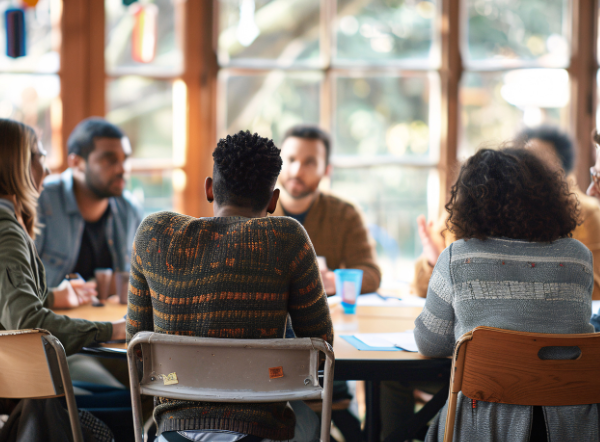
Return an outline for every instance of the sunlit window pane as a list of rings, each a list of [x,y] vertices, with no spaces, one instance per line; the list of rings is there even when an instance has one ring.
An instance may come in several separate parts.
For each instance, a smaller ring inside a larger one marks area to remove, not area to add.
[[[51,157],[54,148],[60,150],[61,113],[60,92],[60,81],[57,75],[0,74],[0,118],[8,118],[20,121],[33,127],[38,133],[45,148]],[[53,132],[55,136],[53,141]]]
[[[235,62],[266,60],[284,65],[301,64],[318,64],[320,55],[319,41],[320,29],[320,0],[219,0],[219,35],[218,44],[219,62],[223,65]]]
[[[127,76],[109,81],[107,85],[107,119],[121,128],[130,137],[134,158],[153,159],[172,159],[173,121],[173,86],[171,81],[157,80],[133,76]]]
[[[21,3],[10,0],[0,0],[0,71],[57,73],[61,64],[59,59],[61,0],[40,0],[35,8],[25,8],[27,54],[25,57],[11,58],[6,55],[6,49],[7,45],[4,13],[8,9]]]
[[[176,2],[169,0],[154,0],[150,2],[135,2],[128,7],[123,5],[123,0],[105,0],[106,22],[106,40],[105,53],[106,69],[109,74],[132,73],[143,75],[169,74],[178,74],[182,68],[182,57],[181,48],[176,33]],[[135,15],[141,6],[155,8],[157,19],[154,23],[150,17],[143,24]],[[136,26],[136,19],[138,24],[142,26]]]
[[[542,124],[558,125],[564,129],[568,128],[569,79],[567,71],[559,69],[524,69],[505,72],[485,73],[467,73],[463,74],[460,96],[462,128],[463,134],[458,156],[463,159],[472,154],[483,144],[493,146],[512,138],[525,126],[533,127]]]
[[[134,196],[143,207],[145,216],[158,211],[165,210],[169,210],[173,208],[173,196],[172,173],[169,169],[164,171],[148,172],[137,172],[130,175],[127,184],[127,188]]]
[[[339,62],[358,61],[378,62],[382,63],[394,60],[416,59],[425,60],[432,58],[431,53],[435,20],[438,8],[437,1],[431,0],[398,1],[394,0],[376,0],[367,2],[360,0],[337,0],[337,19],[335,23],[336,47],[335,60]]]
[[[501,1],[491,0],[468,0],[468,57],[473,60],[497,59],[502,60],[536,60],[548,66],[563,66],[568,63],[570,51],[570,0],[505,0]]]
[[[297,74],[274,71],[266,75],[230,76],[222,76],[222,86],[226,95],[225,100],[226,106],[223,110],[223,123],[220,128],[220,136],[237,132],[241,130],[248,130],[258,133],[262,136],[274,139],[277,144],[286,130],[293,125],[301,123],[319,123],[320,90],[321,74]]]
[[[430,105],[431,83],[435,83],[428,74],[418,73],[401,76],[337,77],[335,87],[335,155],[360,155],[364,156],[385,155],[416,157],[428,157],[432,152],[430,139],[437,143],[437,138],[431,137],[436,125],[435,120],[440,117],[438,111],[430,117]]]
[[[378,261],[384,273],[398,279],[409,280],[413,277],[411,260],[419,256],[422,250],[416,227],[416,217],[421,214],[428,216],[431,206],[437,206],[435,191],[428,197],[428,189],[437,189],[436,173],[426,169],[392,166],[383,166],[370,168],[335,168],[332,179],[332,188],[335,193],[358,204],[365,216],[370,232],[377,244]]]

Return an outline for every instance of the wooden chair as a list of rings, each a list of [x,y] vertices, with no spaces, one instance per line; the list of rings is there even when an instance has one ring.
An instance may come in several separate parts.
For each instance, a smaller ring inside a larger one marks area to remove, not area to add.
[[[279,339],[233,339],[207,338],[140,332],[130,341],[127,350],[135,436],[137,442],[143,442],[143,427],[140,394],[192,401],[225,402],[277,402],[293,400],[322,400],[320,441],[328,442],[331,422],[331,403],[334,361],[334,355],[331,346],[321,339],[313,338]],[[321,352],[325,354],[323,387],[320,386],[318,374]]]
[[[60,341],[46,330],[38,329],[28,330],[0,331],[0,359],[2,363],[2,369],[0,373],[0,398],[27,398],[38,399],[65,396],[73,435],[74,442],[83,442],[83,438],[69,370],[64,349]]]
[[[550,334],[519,332],[484,326],[480,326],[465,334],[457,341],[454,353],[444,439],[445,442],[452,442],[453,436],[458,392],[462,391],[466,397],[477,400],[496,403],[535,406],[558,406],[592,404],[600,403],[600,377],[597,370],[600,365],[600,333],[580,334]],[[551,359],[545,356],[548,352],[547,347],[572,347],[575,354],[580,349],[579,356],[575,359]]]

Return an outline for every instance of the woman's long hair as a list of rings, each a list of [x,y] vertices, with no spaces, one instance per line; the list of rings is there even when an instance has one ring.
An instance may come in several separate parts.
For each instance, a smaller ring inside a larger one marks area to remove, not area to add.
[[[38,138],[34,130],[29,126],[10,119],[0,119],[0,195],[14,195],[16,200],[16,212],[21,215],[27,232],[33,240],[37,230],[37,202],[39,195],[32,177],[31,168],[32,158],[37,149]]]

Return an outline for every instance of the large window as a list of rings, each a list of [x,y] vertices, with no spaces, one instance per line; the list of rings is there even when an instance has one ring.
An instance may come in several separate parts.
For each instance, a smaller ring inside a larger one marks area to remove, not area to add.
[[[106,93],[106,118],[123,129],[131,140],[133,151],[128,187],[142,204],[147,214],[160,210],[173,208],[173,169],[175,165],[173,155],[181,143],[174,134],[178,128],[174,128],[175,121],[173,107],[181,94],[181,86],[177,79],[182,70],[182,54],[176,29],[178,11],[171,0],[158,0],[151,2],[135,2],[126,7],[121,0],[105,0],[106,23],[105,36],[105,63],[107,76]],[[177,103],[180,108],[186,103]]]
[[[363,211],[377,248],[385,279],[411,280],[413,259],[421,253],[415,219],[419,213],[436,220],[445,201],[459,162],[482,146],[496,146],[524,128],[546,123],[556,125],[571,133],[578,151],[575,173],[582,188],[589,182],[588,170],[594,159],[589,135],[596,122],[596,87],[600,80],[596,37],[600,12],[597,0],[144,0],[80,0],[66,8],[61,0],[39,0],[36,7],[24,9],[27,27],[27,56],[15,59],[6,56],[4,20],[0,24],[0,117],[14,118],[35,126],[50,154],[50,164],[57,172],[66,167],[66,138],[76,123],[91,115],[102,115],[124,129],[134,149],[128,186],[143,204],[146,212],[173,208],[193,216],[211,216],[210,206],[203,201],[203,177],[211,171],[213,149],[219,137],[245,128],[280,142],[284,131],[296,123],[317,123],[332,134],[334,174],[322,186],[356,203]],[[0,14],[20,2],[0,0]]]
[[[463,74],[460,93],[462,132],[459,157],[463,159],[472,154],[481,145],[496,145],[515,136],[518,130],[543,124],[550,124],[569,130],[569,108],[570,88],[568,71],[570,55],[571,27],[571,2],[567,0],[529,0],[525,2],[517,0],[496,1],[486,0],[467,0],[465,4],[463,54],[466,70]]]
[[[6,55],[6,33],[4,16],[7,9],[13,8],[15,2],[8,0],[0,0],[0,15],[2,19],[0,26],[0,118],[9,118],[21,121],[34,127],[49,155],[48,164],[53,167],[61,163],[63,158],[61,132],[62,107],[60,97],[60,80],[58,74],[60,67],[59,45],[61,36],[60,23],[62,4],[61,0],[40,0],[35,7],[25,9],[25,21],[27,32],[26,57],[12,58]]]
[[[437,167],[439,156],[439,35],[436,31],[439,7],[435,1],[352,1],[325,2],[317,0],[220,0],[218,45],[219,73],[219,136],[246,129],[271,137],[278,143],[286,129],[297,123],[315,123],[328,130],[332,134],[334,171],[331,181],[323,184],[338,194],[356,203],[362,208],[370,230],[377,243],[378,258],[386,276],[410,279],[410,263],[420,252],[420,244],[416,235],[416,217],[422,213],[437,217],[438,197]]]

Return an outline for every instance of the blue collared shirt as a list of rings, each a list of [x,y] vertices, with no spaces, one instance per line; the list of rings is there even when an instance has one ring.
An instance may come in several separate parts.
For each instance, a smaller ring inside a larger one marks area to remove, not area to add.
[[[48,177],[44,183],[44,189],[39,199],[38,208],[38,215],[41,226],[41,233],[37,236],[35,241],[37,249],[46,270],[48,287],[57,287],[65,276],[73,270],[78,258],[85,222],[78,207],[73,190],[73,176],[69,168],[61,174]],[[114,270],[129,271],[132,247],[135,233],[142,219],[142,209],[129,192],[125,191],[121,197],[109,197],[109,212],[106,234],[114,268]]]

